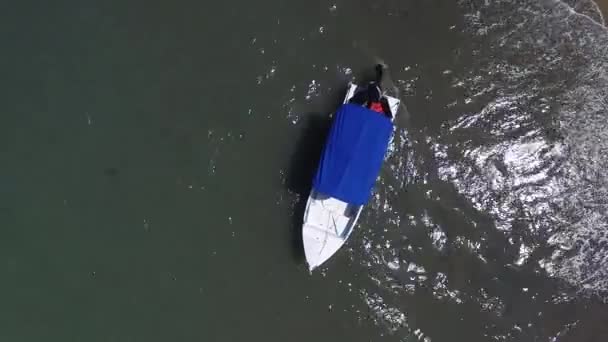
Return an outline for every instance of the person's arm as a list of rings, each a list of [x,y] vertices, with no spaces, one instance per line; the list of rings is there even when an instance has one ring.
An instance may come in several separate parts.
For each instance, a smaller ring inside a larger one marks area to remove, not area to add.
[[[358,87],[354,95],[349,101],[349,103],[352,103],[364,106],[368,101],[368,93],[367,89],[359,87]]]
[[[389,104],[387,98],[383,96],[380,101],[381,105],[382,105],[382,109],[386,116],[392,119],[393,117],[391,109]]]

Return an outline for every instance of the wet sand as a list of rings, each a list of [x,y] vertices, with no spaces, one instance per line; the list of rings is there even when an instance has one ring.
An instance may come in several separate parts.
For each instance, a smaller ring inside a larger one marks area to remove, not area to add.
[[[602,14],[605,22],[608,15],[608,0],[595,0],[602,12]]]

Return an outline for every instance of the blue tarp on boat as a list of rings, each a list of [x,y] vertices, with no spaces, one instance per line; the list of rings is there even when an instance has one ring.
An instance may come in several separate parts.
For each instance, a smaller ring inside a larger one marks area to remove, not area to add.
[[[373,187],[382,165],[392,132],[392,121],[386,117],[361,106],[353,104],[344,104],[336,113],[329,136],[327,140],[313,184],[314,189],[321,193],[354,205],[364,205],[369,199]]]

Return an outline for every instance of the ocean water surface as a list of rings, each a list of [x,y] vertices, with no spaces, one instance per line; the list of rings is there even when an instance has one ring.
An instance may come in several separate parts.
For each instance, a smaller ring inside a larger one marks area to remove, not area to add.
[[[600,9],[591,1],[474,1],[364,1],[158,2],[86,1],[42,4],[6,3],[0,6],[2,92],[0,136],[0,303],[0,340],[13,341],[465,341],[607,341],[608,229],[607,61],[608,33]],[[308,275],[299,241],[302,208],[330,120],[329,115],[342,99],[347,81],[365,81],[379,60],[389,65],[391,82],[386,89],[403,100],[393,140],[373,198],[346,247],[318,271]]]

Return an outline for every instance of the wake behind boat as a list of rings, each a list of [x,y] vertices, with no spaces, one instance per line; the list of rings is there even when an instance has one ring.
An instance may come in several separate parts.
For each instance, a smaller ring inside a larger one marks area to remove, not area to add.
[[[384,96],[392,113],[392,119],[360,105],[349,103],[359,90],[357,85],[350,83],[342,106],[336,112],[332,125],[313,184],[313,188],[309,196],[303,220],[303,242],[306,259],[311,271],[321,265],[340,249],[352,232],[364,206],[368,200],[382,165],[393,129],[392,121],[396,117],[400,101],[394,97]]]

